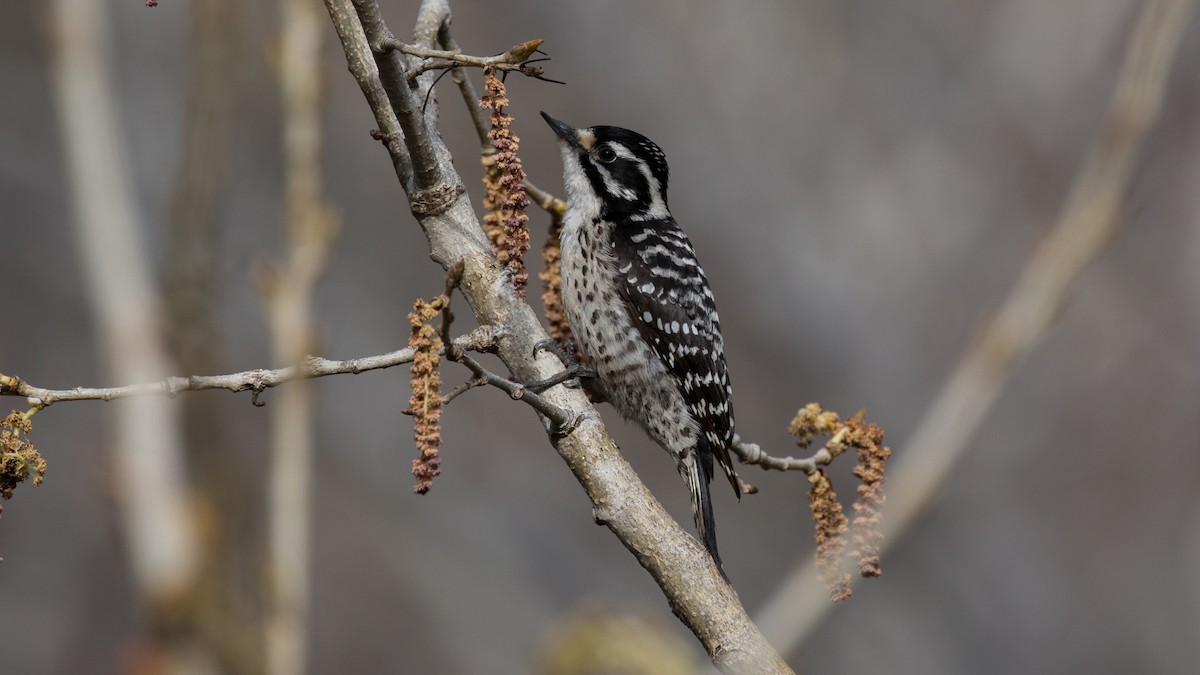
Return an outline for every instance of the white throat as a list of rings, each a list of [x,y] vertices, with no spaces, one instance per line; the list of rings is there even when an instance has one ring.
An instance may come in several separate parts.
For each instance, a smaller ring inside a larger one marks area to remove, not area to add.
[[[564,222],[564,229],[568,232],[575,231],[582,225],[589,222],[600,215],[600,204],[581,165],[580,160],[574,149],[562,143],[560,147],[564,169],[564,184],[567,195],[568,210]]]

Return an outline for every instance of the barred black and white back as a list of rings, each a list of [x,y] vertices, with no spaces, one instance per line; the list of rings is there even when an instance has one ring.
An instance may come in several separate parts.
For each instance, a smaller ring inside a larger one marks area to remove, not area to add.
[[[598,374],[591,386],[626,418],[636,422],[675,458],[680,473],[688,484],[697,530],[704,544],[720,567],[709,486],[717,461],[740,498],[741,491],[729,452],[733,439],[734,423],[729,380],[714,297],[691,244],[670,213],[667,204],[668,167],[661,149],[642,135],[617,127],[595,127],[577,130],[542,113],[560,138],[569,206],[561,235],[564,307],[582,355]]]

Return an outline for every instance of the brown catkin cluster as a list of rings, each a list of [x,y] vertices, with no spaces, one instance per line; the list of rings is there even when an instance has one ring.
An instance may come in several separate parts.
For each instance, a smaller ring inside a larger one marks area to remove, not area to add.
[[[885,498],[883,487],[885,480],[885,461],[890,455],[890,449],[883,444],[883,431],[875,425],[865,423],[857,417],[846,422],[851,431],[846,442],[857,448],[858,463],[853,472],[859,479],[858,496],[852,507],[855,513],[852,527],[853,537],[852,555],[863,577],[876,577],[881,576],[880,549],[883,536],[880,526]]]
[[[486,169],[484,178],[485,192],[484,206],[487,211],[484,220],[485,229],[498,257],[513,272],[515,289],[520,296],[524,297],[528,279],[523,259],[530,246],[525,209],[530,203],[523,184],[525,173],[518,154],[519,138],[511,132],[512,116],[503,112],[503,107],[509,103],[504,86],[493,68],[484,68],[486,93],[480,100],[480,108],[490,110],[491,127],[488,134],[494,153],[485,153],[484,162]]]
[[[542,298],[545,316],[548,321],[548,334],[562,345],[574,339],[566,317],[562,300],[561,256],[560,237],[562,224],[561,213],[553,218],[546,241],[542,248],[543,270],[537,275],[543,283]]]
[[[852,556],[862,577],[877,577],[881,575],[880,553],[883,536],[880,526],[884,501],[885,463],[891,452],[883,443],[883,432],[878,426],[864,422],[862,412],[844,421],[835,412],[823,410],[818,403],[810,403],[800,410],[789,425],[789,433],[797,437],[799,445],[808,446],[816,436],[829,436],[830,440],[814,457],[825,457],[820,462],[827,463],[851,447],[857,449],[858,463],[853,472],[860,482],[853,507],[855,514],[852,524],[848,522],[826,473],[820,468],[809,474],[810,490],[809,499],[816,530],[816,563],[820,579],[826,585],[835,601],[847,599],[851,594],[849,575],[842,571],[845,533],[850,532],[853,545]]]
[[[409,344],[415,351],[410,370],[412,374],[412,393],[409,404],[414,421],[414,441],[421,455],[413,460],[412,470],[415,480],[414,492],[425,495],[431,487],[433,478],[440,474],[440,462],[439,447],[441,443],[440,420],[443,408],[439,367],[440,359],[438,348],[439,337],[429,322],[443,309],[446,296],[442,295],[429,304],[420,298],[415,302],[413,311],[408,315],[411,325]]]
[[[848,530],[846,517],[829,480],[824,471],[818,470],[809,475],[810,489],[809,500],[816,533],[816,550],[815,557],[819,579],[825,584],[833,601],[841,601],[851,597],[850,575],[842,570],[842,562],[845,543],[843,535]]]
[[[798,438],[798,444],[803,447],[807,447],[811,442],[813,437],[819,435],[833,435],[840,426],[840,420],[837,413],[826,411],[817,403],[810,403],[798,411],[788,428],[788,433]]]
[[[485,170],[482,180],[485,190],[483,201],[485,212],[483,218],[483,226],[493,251],[501,263],[507,265],[508,258],[500,206],[503,200],[503,196],[500,185],[501,177],[499,169],[496,164],[496,152],[490,148],[484,152],[482,160]]]
[[[16,485],[29,478],[34,486],[41,485],[47,466],[34,444],[27,439],[32,427],[30,419],[18,411],[12,411],[0,424],[0,497],[11,499]]]

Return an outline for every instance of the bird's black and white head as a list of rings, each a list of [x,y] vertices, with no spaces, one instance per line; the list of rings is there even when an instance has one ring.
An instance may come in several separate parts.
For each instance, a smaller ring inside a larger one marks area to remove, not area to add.
[[[558,136],[564,167],[564,182],[571,208],[578,214],[618,222],[660,219],[669,217],[667,201],[668,167],[664,153],[657,145],[641,134],[620,127],[604,126],[577,129],[542,112],[543,117]]]

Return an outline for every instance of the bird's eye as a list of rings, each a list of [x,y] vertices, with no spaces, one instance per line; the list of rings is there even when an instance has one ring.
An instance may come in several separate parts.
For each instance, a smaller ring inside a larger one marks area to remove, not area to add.
[[[597,158],[603,163],[611,163],[616,160],[617,154],[611,147],[603,146],[597,152]]]

